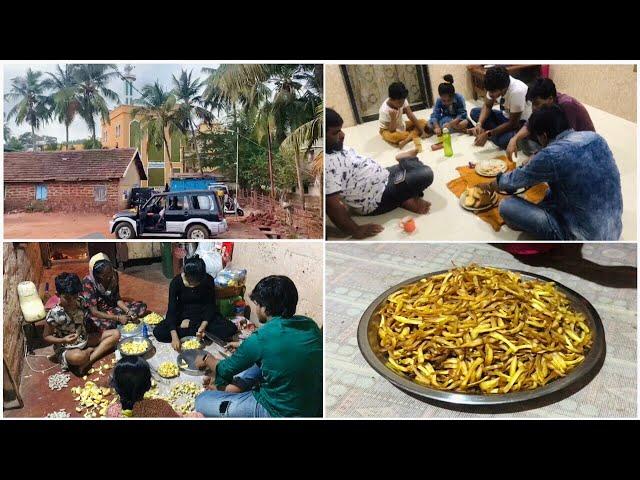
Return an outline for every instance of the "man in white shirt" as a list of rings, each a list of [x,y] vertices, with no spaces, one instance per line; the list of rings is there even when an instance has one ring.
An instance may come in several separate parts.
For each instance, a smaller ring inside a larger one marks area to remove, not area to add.
[[[473,108],[470,113],[471,118],[477,125],[467,131],[476,137],[474,144],[478,146],[484,146],[487,140],[491,140],[495,145],[505,150],[511,139],[520,129],[531,114],[531,103],[526,100],[528,87],[525,83],[510,76],[505,67],[497,66],[488,68],[484,80],[484,85],[487,92],[487,96],[482,107]],[[499,105],[499,111],[492,108],[497,101]]]
[[[386,169],[372,159],[358,154],[351,148],[344,148],[343,121],[339,114],[332,109],[326,108],[326,149],[325,153],[326,199],[326,211],[328,216],[338,229],[356,239],[371,237],[382,231],[383,227],[377,224],[358,225],[351,217],[352,212],[359,215],[379,215],[401,207],[418,214],[426,214],[431,204],[422,198],[423,192],[433,181],[433,171],[418,159],[416,149],[399,153],[396,157],[398,164]]]
[[[420,138],[426,138],[429,133],[429,129],[427,120],[421,119],[417,119],[411,109],[408,100],[408,90],[402,82],[393,82],[388,89],[388,98],[384,101],[379,110],[379,132],[383,139],[388,142],[401,148],[405,146],[409,141],[413,140],[416,147],[421,151],[421,143]],[[406,114],[409,120],[405,123],[403,120],[403,113]]]

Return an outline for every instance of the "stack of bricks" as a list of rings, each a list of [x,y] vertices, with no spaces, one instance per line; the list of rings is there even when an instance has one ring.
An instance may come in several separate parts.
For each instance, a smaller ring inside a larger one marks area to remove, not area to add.
[[[294,202],[291,211],[293,223],[292,227],[297,232],[308,238],[321,238],[323,234],[323,225],[322,216],[319,210],[319,199],[311,204],[306,205],[306,210],[302,209],[298,202]],[[277,219],[284,225],[286,224],[286,214],[285,210],[279,202],[273,200],[268,196],[260,194],[254,191],[249,192],[245,191],[241,191],[239,195],[239,201],[241,205],[262,211],[267,212],[273,211]]]

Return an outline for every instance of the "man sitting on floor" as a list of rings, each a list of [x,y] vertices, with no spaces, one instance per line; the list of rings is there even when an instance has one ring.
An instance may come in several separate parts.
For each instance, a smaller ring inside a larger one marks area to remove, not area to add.
[[[322,332],[315,322],[306,316],[295,315],[299,297],[297,289],[291,278],[279,275],[271,275],[260,280],[250,295],[259,321],[264,325],[253,333],[242,343],[233,345],[235,352],[228,358],[219,361],[207,352],[196,357],[195,364],[199,369],[208,371],[208,389],[196,397],[195,409],[206,417],[322,417],[322,362]]]
[[[476,136],[474,144],[483,147],[488,139],[501,149],[505,149],[511,139],[529,117],[531,112],[531,104],[526,100],[527,84],[510,76],[506,68],[499,66],[488,68],[485,76],[484,85],[487,92],[487,97],[482,107],[476,107],[471,110],[470,115],[476,126],[467,131]],[[499,104],[499,111],[492,108],[497,100]]]
[[[547,182],[549,190],[544,200],[537,205],[517,196],[511,196],[500,203],[499,211],[506,224],[514,229],[526,232],[541,240],[577,240],[604,241],[619,240],[622,228],[622,197],[619,171],[611,152],[604,138],[594,132],[576,132],[569,128],[569,123],[561,107],[554,105],[544,107],[533,113],[529,121],[529,131],[542,147],[527,164],[510,172],[499,174],[493,183],[481,185],[485,190],[513,192],[517,189]]]
[[[416,149],[398,154],[396,158],[399,164],[388,168],[382,167],[373,159],[359,155],[351,148],[343,148],[344,136],[342,130],[343,120],[337,112],[328,108],[326,112],[326,211],[328,216],[339,229],[357,239],[366,238],[377,234],[383,230],[383,226],[376,224],[359,225],[351,219],[350,208],[360,215],[379,215],[401,207],[418,214],[428,213],[430,203],[421,198],[424,190],[433,182],[433,171],[418,159]]]
[[[563,110],[567,118],[570,128],[576,131],[591,131],[595,132],[595,128],[585,107],[580,102],[569,95],[558,93],[554,83],[551,79],[545,78],[538,78],[528,90],[526,99],[532,103],[532,109],[534,112],[544,106],[548,106],[556,104]],[[511,138],[506,149],[506,153],[509,160],[513,161],[513,156],[517,156],[518,150],[522,151],[525,155],[530,156],[537,152],[541,147],[535,140],[531,138],[529,133],[528,124],[525,124],[515,136]]]

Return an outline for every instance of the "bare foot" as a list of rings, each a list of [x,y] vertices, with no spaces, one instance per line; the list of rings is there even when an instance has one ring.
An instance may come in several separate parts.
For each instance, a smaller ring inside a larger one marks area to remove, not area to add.
[[[402,203],[401,206],[403,208],[417,214],[424,214],[428,213],[431,205],[431,203],[421,198],[411,198]]]
[[[416,148],[409,150],[398,153],[395,157],[397,161],[408,158],[415,158],[421,150],[417,149],[419,148]]]

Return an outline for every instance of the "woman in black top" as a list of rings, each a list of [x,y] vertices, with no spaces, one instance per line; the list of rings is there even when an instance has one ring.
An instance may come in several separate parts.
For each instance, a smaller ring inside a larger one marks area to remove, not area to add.
[[[165,343],[170,342],[176,351],[180,351],[180,338],[188,336],[196,336],[202,339],[205,331],[223,340],[228,341],[237,333],[237,328],[232,322],[224,318],[218,313],[215,301],[215,286],[213,277],[206,273],[205,263],[200,257],[194,256],[185,260],[182,274],[175,277],[170,283],[168,308],[165,320],[156,326],[153,333],[157,341]]]

